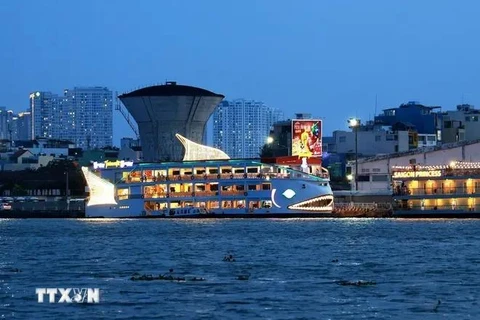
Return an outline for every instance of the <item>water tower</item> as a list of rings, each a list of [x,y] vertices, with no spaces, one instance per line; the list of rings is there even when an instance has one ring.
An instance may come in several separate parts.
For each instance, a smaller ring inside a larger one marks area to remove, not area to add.
[[[144,161],[181,161],[183,157],[183,145],[174,137],[177,133],[193,141],[201,143],[206,129],[206,124],[214,110],[224,96],[204,89],[190,86],[179,85],[175,82],[166,82],[166,84],[147,87],[120,95],[119,98],[137,123]]]

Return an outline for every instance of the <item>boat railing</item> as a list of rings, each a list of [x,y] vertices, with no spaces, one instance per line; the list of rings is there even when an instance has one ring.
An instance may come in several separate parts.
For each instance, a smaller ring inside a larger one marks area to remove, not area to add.
[[[347,202],[339,203],[335,202],[334,207],[335,205],[335,209],[347,209],[351,208],[366,209],[370,210],[381,209],[391,209],[392,207],[391,203],[378,203],[374,202],[370,203],[363,203]]]
[[[224,196],[227,195],[245,195],[243,194],[247,191],[243,190],[227,190],[229,191],[225,190],[227,191],[221,191],[221,193],[220,194]]]
[[[169,195],[171,198],[180,197],[190,197],[192,196],[192,192],[170,192]]]
[[[135,177],[129,177],[120,181],[124,183],[149,183],[183,181],[201,180],[238,179],[291,179],[300,178],[311,179],[312,175],[299,172],[275,173],[271,172],[266,172],[262,173],[233,173],[211,174],[190,174],[171,176],[163,176],[157,177],[153,176]],[[312,176],[326,179],[330,179],[328,173],[319,173]]]

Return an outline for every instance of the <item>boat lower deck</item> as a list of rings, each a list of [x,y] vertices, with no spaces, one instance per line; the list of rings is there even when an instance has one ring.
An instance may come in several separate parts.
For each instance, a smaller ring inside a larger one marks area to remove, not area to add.
[[[189,215],[151,215],[145,216],[125,217],[121,217],[121,219],[236,219],[240,218],[247,219],[263,219],[276,218],[280,219],[291,218],[334,218],[338,216],[333,213],[286,213],[252,214],[219,214],[209,213],[195,216]],[[94,218],[105,218],[103,217],[91,217]]]

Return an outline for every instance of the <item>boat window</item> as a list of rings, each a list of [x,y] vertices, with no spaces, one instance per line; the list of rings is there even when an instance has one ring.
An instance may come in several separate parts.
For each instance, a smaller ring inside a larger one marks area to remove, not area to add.
[[[215,209],[219,208],[219,202],[217,201],[208,201],[207,204],[207,208],[211,209]]]
[[[143,176],[146,181],[151,181],[153,177],[153,171],[151,170],[144,170],[143,172]]]
[[[182,175],[192,175],[193,171],[193,169],[192,168],[188,168],[186,169],[182,169],[181,172]]]
[[[140,182],[141,178],[141,171],[134,171],[130,173],[130,177],[126,179],[130,182]]]
[[[205,184],[201,183],[203,184],[195,184],[195,191],[205,191],[206,187]]]
[[[206,168],[195,168],[195,170],[196,174],[201,175],[202,175],[206,173]]]
[[[167,171],[165,170],[153,170],[153,175],[158,179],[163,178],[161,177],[166,177],[167,173]]]
[[[235,206],[235,208],[242,209],[240,208],[245,208],[245,200],[236,200],[235,202],[234,200]]]
[[[272,206],[272,202],[269,200],[265,200],[267,201],[262,201],[262,208],[271,208]]]
[[[253,191],[257,190],[257,185],[248,185],[248,189],[249,191]]]
[[[260,206],[260,201],[256,200],[252,200],[254,201],[250,200],[248,205],[249,207],[249,209],[258,209]]]
[[[170,208],[174,209],[175,208],[179,208],[180,206],[180,202],[178,201],[171,201],[170,204]]]
[[[221,169],[221,173],[224,174],[228,174],[232,173],[232,168],[230,167],[222,167]]]
[[[208,173],[211,174],[218,174],[218,168],[208,168]]]
[[[222,201],[222,208],[232,208],[232,201],[230,200],[226,201]]]
[[[237,174],[241,174],[245,173],[245,169],[243,168],[234,168],[234,173]]]
[[[258,173],[259,169],[258,167],[251,167],[247,168],[247,173]]]
[[[271,190],[271,184],[269,183],[263,183],[262,186],[262,190]]]
[[[209,184],[209,190],[212,191],[218,191],[218,183],[213,183]]]
[[[129,190],[128,188],[124,188],[122,189],[117,189],[117,194],[118,200],[124,200],[128,199],[129,195]]]

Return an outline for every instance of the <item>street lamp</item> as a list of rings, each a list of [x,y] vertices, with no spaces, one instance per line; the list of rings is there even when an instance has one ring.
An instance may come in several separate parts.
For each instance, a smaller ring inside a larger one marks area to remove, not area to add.
[[[274,155],[280,154],[285,155],[289,155],[289,147],[286,145],[280,144],[279,140],[275,140],[272,136],[268,136],[266,141],[268,145],[272,148]]]
[[[351,118],[347,121],[348,123],[350,128],[354,131],[355,137],[355,172],[354,176],[355,186],[355,190],[358,191],[358,129],[360,125],[360,119],[356,118]]]

